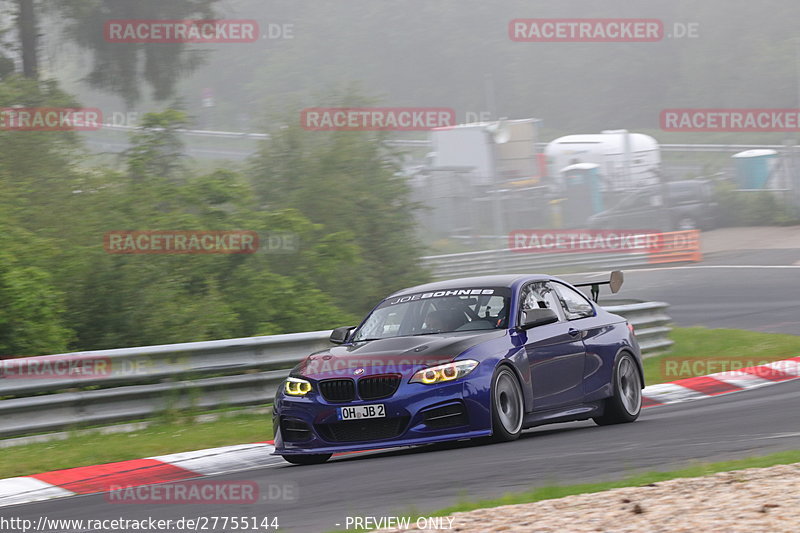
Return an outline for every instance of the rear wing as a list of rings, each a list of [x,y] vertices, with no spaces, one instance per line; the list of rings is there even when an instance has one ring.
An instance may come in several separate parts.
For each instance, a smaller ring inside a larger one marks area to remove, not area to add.
[[[622,271],[612,271],[608,281],[590,282],[574,284],[575,287],[591,287],[591,295],[594,302],[598,302],[600,287],[600,285],[609,285],[612,294],[616,294],[620,289],[624,281],[624,276]]]

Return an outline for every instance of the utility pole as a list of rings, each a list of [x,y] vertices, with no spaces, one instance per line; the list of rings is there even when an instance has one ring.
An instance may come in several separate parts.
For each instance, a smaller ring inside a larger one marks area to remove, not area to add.
[[[800,166],[798,159],[796,144],[796,140],[792,140],[789,151],[790,155],[790,169],[789,173],[790,181],[790,187],[792,190],[795,215],[800,216]],[[800,37],[795,42],[795,51],[798,99],[798,109],[800,109]]]

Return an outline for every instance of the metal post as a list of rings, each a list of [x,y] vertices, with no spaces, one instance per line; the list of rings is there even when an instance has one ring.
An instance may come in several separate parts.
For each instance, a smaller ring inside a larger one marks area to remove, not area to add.
[[[497,163],[496,144],[492,135],[488,133],[488,139],[490,155],[490,160],[491,182],[494,189],[492,193],[493,229],[493,233],[499,239],[503,239],[504,223],[501,210],[502,204],[500,194],[500,185],[498,181]],[[501,249],[506,246],[500,246]]]

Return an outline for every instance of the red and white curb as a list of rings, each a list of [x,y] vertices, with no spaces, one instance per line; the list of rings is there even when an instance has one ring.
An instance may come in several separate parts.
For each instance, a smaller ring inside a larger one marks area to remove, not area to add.
[[[200,450],[92,466],[80,467],[21,477],[0,480],[0,507],[77,495],[107,492],[116,488],[146,485],[178,481],[263,467],[279,464],[287,464],[281,457],[270,455],[275,449],[271,442],[265,442]]]
[[[271,441],[179,453],[107,464],[75,468],[0,480],[0,507],[78,495],[107,492],[120,487],[131,487],[179,481],[287,463],[281,457],[270,455],[275,449]],[[649,386],[643,390],[643,406],[648,407],[702,399],[800,378],[800,357],[758,366]]]
[[[748,367],[735,371],[723,372],[697,377],[683,379],[673,382],[654,385],[646,387],[643,391],[643,407],[648,407],[695,400],[736,392],[800,378],[800,357],[789,359],[758,366]]]

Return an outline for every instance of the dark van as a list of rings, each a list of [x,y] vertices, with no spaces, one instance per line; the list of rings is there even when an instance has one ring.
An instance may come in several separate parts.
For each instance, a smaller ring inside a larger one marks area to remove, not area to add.
[[[712,182],[708,180],[680,180],[666,183],[662,185],[647,186],[626,196],[616,206],[589,217],[588,224],[590,229],[648,229],[664,231],[675,231],[695,229],[710,229],[716,226],[718,214],[718,204],[714,201]]]

